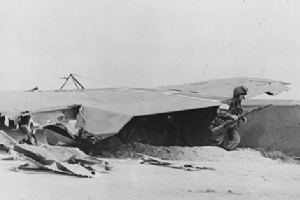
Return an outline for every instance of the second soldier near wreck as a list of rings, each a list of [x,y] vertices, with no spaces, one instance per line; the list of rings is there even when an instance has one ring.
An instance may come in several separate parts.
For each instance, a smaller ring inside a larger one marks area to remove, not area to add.
[[[236,149],[240,142],[240,136],[237,130],[239,124],[239,120],[244,120],[242,121],[246,122],[246,118],[242,117],[244,118],[239,119],[239,114],[240,116],[243,112],[243,108],[242,110],[241,102],[244,100],[248,90],[245,86],[239,86],[233,89],[233,96],[231,100],[227,103],[225,104],[226,103],[221,104],[217,111],[217,115],[215,119],[213,121],[210,127],[211,129],[219,126],[223,124],[227,121],[230,120],[234,120],[238,122],[235,124],[221,131],[216,134],[212,132],[212,144],[215,145],[219,146],[227,150],[232,150]]]

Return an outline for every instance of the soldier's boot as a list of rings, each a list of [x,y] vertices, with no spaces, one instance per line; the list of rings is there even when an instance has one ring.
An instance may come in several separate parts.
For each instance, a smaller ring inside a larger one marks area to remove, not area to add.
[[[227,138],[224,142],[224,149],[228,150],[229,151],[235,150],[238,146],[240,142],[240,136],[237,130],[233,130],[228,133],[229,134]]]

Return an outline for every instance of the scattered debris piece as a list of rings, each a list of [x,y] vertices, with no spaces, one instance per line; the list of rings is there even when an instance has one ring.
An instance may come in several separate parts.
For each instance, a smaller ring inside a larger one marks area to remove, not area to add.
[[[227,193],[237,195],[242,195],[242,193],[238,193],[231,190],[227,190]]]
[[[1,158],[1,160],[8,161],[15,160],[14,157],[10,157],[12,156],[8,157]]]
[[[38,168],[45,169],[56,172],[61,173],[83,177],[95,177],[96,174],[102,173],[107,171],[108,162],[103,161],[95,158],[90,157],[82,152],[76,148],[63,147],[51,146],[35,146],[23,144],[21,145],[15,145],[13,150],[25,156],[25,160],[27,160],[31,163],[37,166]],[[20,167],[24,169],[24,166]]]
[[[215,193],[217,192],[213,189],[208,189],[204,190],[197,190],[198,193]]]
[[[208,189],[204,192],[209,193],[215,193],[216,191],[212,189]]]
[[[208,170],[215,170],[214,168],[210,167],[200,167],[193,164],[180,164],[172,162],[162,160],[158,158],[156,158],[142,154],[137,154],[141,157],[142,161],[141,164],[148,164],[161,166],[173,168],[178,169],[182,169],[187,171],[191,171]]]

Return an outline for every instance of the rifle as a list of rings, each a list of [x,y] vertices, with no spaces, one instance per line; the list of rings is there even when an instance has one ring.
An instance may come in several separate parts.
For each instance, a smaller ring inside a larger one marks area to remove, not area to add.
[[[227,129],[232,127],[236,124],[242,119],[246,116],[252,113],[263,110],[267,108],[272,106],[272,104],[267,104],[269,105],[261,106],[260,106],[256,108],[249,111],[247,111],[238,116],[238,119],[236,120],[228,120],[224,123],[216,127],[210,129],[213,135],[217,135],[221,132]]]

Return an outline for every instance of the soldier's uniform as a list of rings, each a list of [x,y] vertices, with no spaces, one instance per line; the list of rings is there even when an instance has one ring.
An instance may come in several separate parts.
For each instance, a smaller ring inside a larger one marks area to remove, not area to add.
[[[227,103],[229,104],[223,104],[218,108],[217,112],[217,116],[213,121],[210,126],[210,128],[214,128],[219,126],[223,124],[228,120],[232,120],[233,115],[234,116],[238,116],[243,113],[243,110],[241,106],[242,99],[239,97],[242,95],[246,95],[247,93],[247,88],[243,86],[239,86],[234,89],[233,94],[233,98]],[[212,134],[211,139],[212,145],[216,145],[228,150],[233,150],[237,147],[240,142],[240,137],[238,131],[237,133],[238,124],[226,129],[225,129],[217,134]]]

